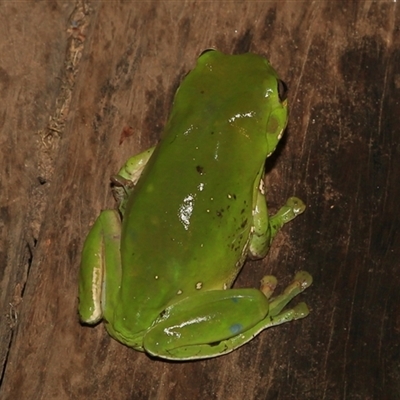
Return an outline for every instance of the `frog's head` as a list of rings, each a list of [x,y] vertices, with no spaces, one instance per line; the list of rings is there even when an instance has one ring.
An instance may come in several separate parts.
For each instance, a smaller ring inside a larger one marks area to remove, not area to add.
[[[212,49],[208,49],[201,54],[197,61],[196,67],[186,76],[179,89],[174,101],[174,109],[179,111],[179,119],[184,115],[191,115],[192,120],[207,121],[216,129],[226,132],[232,132],[232,137],[228,139],[234,141],[234,134],[239,133],[238,137],[244,145],[243,137],[247,138],[248,149],[257,149],[259,157],[269,156],[275,149],[283,134],[287,121],[287,88],[267,59],[256,54],[248,53],[237,55],[227,55]],[[244,149],[242,154],[249,154]]]

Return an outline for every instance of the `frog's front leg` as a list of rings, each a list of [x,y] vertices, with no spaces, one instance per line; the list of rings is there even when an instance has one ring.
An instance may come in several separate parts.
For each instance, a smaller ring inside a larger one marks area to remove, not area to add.
[[[260,185],[257,191],[255,205],[253,211],[253,230],[250,237],[249,250],[249,257],[253,259],[259,259],[265,257],[274,238],[283,225],[295,218],[298,215],[304,212],[305,206],[301,200],[295,197],[289,198],[284,206],[273,216],[268,216],[267,204],[265,197],[263,181],[261,179]]]
[[[117,175],[112,176],[111,180],[114,185],[113,188],[113,194],[119,206],[120,211],[123,216],[126,204],[126,203],[129,196],[140,177],[143,171],[143,170],[154,151],[155,147],[152,147],[128,159],[120,170]]]
[[[278,296],[269,303],[267,298],[260,289],[236,289],[201,292],[186,298],[168,307],[155,322],[153,326],[146,334],[143,342],[145,351],[155,356],[170,359],[184,360],[206,358],[227,354],[251,340],[264,329],[297,319],[305,317],[308,313],[308,307],[302,302],[292,309],[281,311],[294,297],[311,285],[312,280],[310,275],[305,272],[300,272],[282,294]],[[276,284],[276,278],[266,277],[272,281],[272,287]]]
[[[121,281],[121,259],[120,254],[121,222],[119,214],[116,210],[103,210],[92,227],[85,241],[82,253],[82,259],[80,268],[79,285],[79,313],[81,321],[88,324],[95,324],[101,320],[107,314],[107,310],[112,310],[116,302],[117,291]]]

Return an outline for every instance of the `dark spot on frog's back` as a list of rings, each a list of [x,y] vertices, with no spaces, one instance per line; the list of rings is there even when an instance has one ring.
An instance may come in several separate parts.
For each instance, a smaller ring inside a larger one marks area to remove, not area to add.
[[[219,209],[221,210],[217,210],[216,213],[218,217],[222,217],[223,215],[224,209]]]
[[[196,171],[201,175],[203,175],[204,171],[204,167],[203,167],[199,165],[197,166],[196,167]]]
[[[247,219],[243,221],[241,225],[241,228],[245,228],[247,224]]]

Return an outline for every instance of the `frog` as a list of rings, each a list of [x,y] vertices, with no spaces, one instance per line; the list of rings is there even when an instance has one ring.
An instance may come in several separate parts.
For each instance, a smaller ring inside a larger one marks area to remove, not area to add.
[[[261,259],[265,257],[275,236],[283,226],[305,210],[305,205],[298,197],[292,197],[273,215],[268,214],[265,192],[265,161],[274,151],[286,128],[288,116],[287,87],[265,57],[252,53],[232,55],[208,49],[200,55],[194,68],[184,77],[175,94],[171,112],[159,141],[156,145],[130,158],[111,180],[118,204],[116,208],[102,211],[90,230],[84,243],[79,275],[79,314],[82,325],[96,325],[103,321],[110,336],[128,347],[144,352],[151,358],[181,361],[211,358],[227,354],[247,343],[265,329],[305,317],[310,313],[304,301],[291,308],[285,307],[291,300],[312,284],[312,276],[307,272],[300,270],[282,293],[273,297],[278,279],[267,274],[261,281],[260,288],[231,288],[246,259]]]

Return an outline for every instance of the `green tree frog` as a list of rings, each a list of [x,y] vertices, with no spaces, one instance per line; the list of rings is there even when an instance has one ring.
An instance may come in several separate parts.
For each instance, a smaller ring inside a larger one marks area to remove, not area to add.
[[[269,275],[263,279],[261,289],[249,288],[230,289],[246,258],[261,258],[265,256],[276,233],[282,226],[304,210],[305,206],[298,198],[293,197],[273,216],[268,215],[263,183],[265,159],[273,152],[284,131],[287,121],[286,87],[266,59],[255,54],[227,55],[210,49],[200,56],[195,67],[184,79],[176,93],[171,113],[160,141],[155,147],[129,159],[113,180],[120,210],[103,210],[86,238],[83,250],[79,282],[79,312],[81,321],[86,324],[95,324],[103,320],[110,335],[127,346],[160,358],[175,360],[189,360],[214,357],[228,353],[248,342],[264,329],[289,321],[305,317],[308,313],[307,305],[301,303],[291,309],[283,310],[289,301],[311,284],[311,275],[301,271],[281,295],[271,298],[277,280]]]

